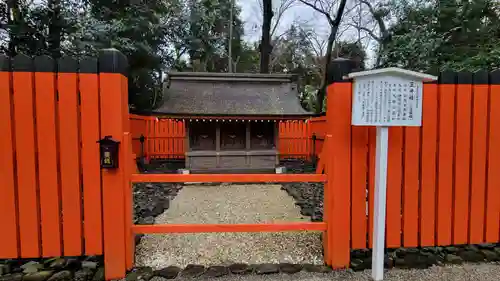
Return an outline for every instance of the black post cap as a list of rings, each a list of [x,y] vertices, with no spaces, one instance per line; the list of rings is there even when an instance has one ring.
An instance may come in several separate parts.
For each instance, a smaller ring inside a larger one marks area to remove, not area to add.
[[[0,54],[0,71],[10,71],[10,57],[4,54]]]
[[[12,63],[12,69],[13,71],[24,72],[32,72],[33,70],[33,62],[32,58],[26,55],[22,54],[18,54],[13,58]]]
[[[489,74],[487,71],[483,70],[479,70],[473,74],[473,83],[476,84],[488,84],[489,82]]]
[[[108,49],[104,49],[100,50],[99,55],[99,71],[102,73],[119,73],[127,77],[128,63],[126,56],[118,50],[113,48]]]
[[[334,82],[340,82],[345,81],[343,76],[345,76],[357,69],[357,65],[356,61],[350,59],[342,58],[335,58],[330,65],[328,71],[327,84],[330,84]]]
[[[36,72],[55,72],[56,68],[55,60],[51,57],[47,55],[41,55],[43,56],[39,56],[35,57],[34,61],[35,69]]]
[[[449,70],[444,70],[446,71],[441,72],[439,76],[439,84],[456,84],[457,76],[458,75],[454,72]]]
[[[490,84],[493,84],[500,85],[500,69],[496,69],[490,73]]]
[[[82,59],[79,64],[80,69],[80,73],[94,73],[94,74],[98,73],[98,62],[97,58],[89,57],[85,57],[87,58]]]

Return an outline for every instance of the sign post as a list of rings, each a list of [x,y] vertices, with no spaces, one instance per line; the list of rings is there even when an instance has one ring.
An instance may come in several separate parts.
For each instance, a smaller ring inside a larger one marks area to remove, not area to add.
[[[352,126],[377,126],[376,140],[375,195],[373,225],[373,237],[372,272],[372,278],[377,281],[383,280],[385,237],[386,205],[388,142],[389,126],[421,126],[422,115],[423,81],[433,81],[438,77],[397,68],[385,68],[374,70],[350,73],[348,77],[354,79],[352,119]]]

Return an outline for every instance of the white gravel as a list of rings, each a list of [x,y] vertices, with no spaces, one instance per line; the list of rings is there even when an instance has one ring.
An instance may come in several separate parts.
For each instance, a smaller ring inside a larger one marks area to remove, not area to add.
[[[136,266],[148,266],[158,269],[171,265],[184,267],[188,264],[215,265],[225,265],[241,262],[251,264],[288,262],[293,263],[304,263],[323,264],[322,247],[319,232],[282,232],[280,233],[211,233],[187,234],[145,235],[136,249]],[[295,221],[309,221],[308,217],[301,216],[299,207],[294,204],[294,199],[281,189],[281,185],[252,184],[248,185],[224,184],[216,186],[210,186],[188,185],[183,188],[171,203],[168,210],[156,218],[156,224],[194,224],[225,223],[229,224]]]

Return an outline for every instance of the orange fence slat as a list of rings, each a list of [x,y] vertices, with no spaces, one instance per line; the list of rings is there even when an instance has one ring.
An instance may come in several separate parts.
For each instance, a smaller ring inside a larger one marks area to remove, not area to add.
[[[487,149],[488,111],[488,85],[474,85],[473,106],[472,144],[471,179],[471,187],[470,226],[470,232],[469,243],[478,244],[484,242],[484,232],[485,210],[486,204],[485,200],[486,190],[486,171]]]
[[[63,249],[64,255],[71,256],[82,255],[82,216],[81,209],[82,205],[81,198],[80,168],[79,151],[79,111],[78,104],[77,73],[71,73],[59,72],[58,77],[59,107],[59,133],[60,155],[61,186],[62,204],[63,238]],[[76,71],[76,62],[70,58],[64,58],[59,60],[59,68],[69,68],[69,70]]]
[[[351,183],[350,179],[351,171],[351,114],[352,84],[348,82],[334,84],[328,87],[328,108],[332,110],[331,121],[332,138],[333,144],[329,157],[333,157],[333,163],[329,163],[334,167],[327,169],[333,180],[332,187],[332,209],[333,213],[330,222],[332,225],[331,237],[333,253],[332,254],[332,266],[335,268],[341,268],[348,267],[350,260],[350,227]]]
[[[403,206],[403,245],[406,247],[418,247],[418,232],[419,222],[418,218],[419,210],[419,177],[420,145],[420,127],[406,127],[404,130],[405,135],[404,152],[404,173]]]
[[[367,216],[366,212],[367,184],[367,173],[368,136],[368,128],[364,127],[352,126],[352,152],[352,171],[351,182],[352,186],[351,213],[351,231],[352,235],[351,242],[351,247],[355,249],[364,249],[367,245]]]
[[[11,73],[7,72],[9,64],[9,58],[0,54],[0,67],[4,67],[7,69],[0,69],[0,131],[4,133],[0,140],[0,165],[0,186],[0,220],[2,223],[2,229],[0,232],[0,259],[15,258],[19,256],[18,247],[18,230],[17,223],[18,215],[16,211],[15,175],[14,172],[15,168],[14,157],[14,136],[12,135],[14,123],[12,121],[12,92]]]
[[[437,149],[438,129],[438,89],[437,84],[424,84],[422,129],[421,166],[421,187],[420,210],[420,246],[433,246],[435,242],[436,197],[436,174],[437,160],[436,155]]]
[[[369,166],[368,175],[368,234],[368,243],[370,248],[372,248],[373,238],[373,228],[374,206],[374,201],[375,179],[375,171],[376,149],[376,128],[370,127],[369,130],[369,139],[368,168]]]
[[[81,98],[81,137],[82,141],[81,156],[82,170],[83,174],[82,181],[83,185],[84,223],[85,253],[88,255],[97,255],[102,254],[102,212],[101,207],[102,203],[101,192],[101,181],[99,149],[99,145],[96,141],[100,139],[99,124],[99,83],[97,74],[89,73],[81,73],[79,76],[80,82],[79,86]],[[88,67],[90,71],[97,68],[97,61],[89,59],[81,62],[81,68]]]
[[[58,168],[57,138],[56,117],[56,109],[55,76],[54,72],[36,72],[35,75],[35,88],[37,135],[38,165],[38,173],[40,205],[42,251],[42,256],[61,256],[62,251],[61,246],[62,232],[61,234],[60,207]],[[39,68],[43,71],[47,68],[54,69],[54,60],[48,57],[44,56],[35,58],[35,68]]]
[[[456,84],[439,84],[439,135],[438,158],[438,180],[437,219],[436,223],[437,227],[437,245],[447,245],[451,244],[451,236],[452,218],[451,214],[453,213],[452,206],[453,173],[454,149],[454,130],[455,92]]]
[[[388,159],[387,196],[386,219],[386,243],[388,248],[396,248],[401,246],[401,242],[402,202],[402,178],[403,172],[402,168],[403,164],[403,129],[400,127],[393,127],[389,129],[389,144]]]
[[[500,169],[500,143],[500,85],[490,85],[490,92],[489,133],[488,170],[486,205],[485,236],[487,242],[491,243],[495,243],[500,241],[500,189],[500,173],[498,172]],[[500,74],[497,70],[496,75]]]
[[[15,69],[25,70],[22,72],[13,72],[13,97],[15,124],[15,139],[17,171],[19,222],[21,250],[20,256],[23,258],[34,258],[40,256],[39,208],[39,201],[37,197],[37,184],[36,153],[35,147],[36,143],[34,117],[33,72],[24,72],[32,70],[33,63],[31,59],[23,55],[19,55],[13,58],[13,65]]]
[[[455,173],[453,226],[453,243],[461,244],[465,244],[468,239],[469,208],[470,168],[471,113],[472,91],[472,86],[469,84],[457,84],[456,109],[456,142],[455,159],[454,163],[455,167]]]

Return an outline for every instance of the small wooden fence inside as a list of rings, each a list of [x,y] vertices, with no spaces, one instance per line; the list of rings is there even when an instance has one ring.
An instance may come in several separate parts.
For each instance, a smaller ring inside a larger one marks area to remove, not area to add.
[[[145,157],[152,159],[177,159],[184,158],[185,148],[185,121],[173,119],[159,119],[155,117],[145,116],[130,114],[131,130],[133,141],[133,150],[136,155],[140,155],[143,151]],[[310,159],[311,155],[316,155],[320,151],[324,134],[325,117],[313,118],[305,121],[301,120],[279,121],[279,128],[278,147],[282,159]],[[316,150],[312,139],[313,127],[317,128],[318,136],[316,143]],[[141,147],[140,138],[142,134],[144,137],[144,148]]]

